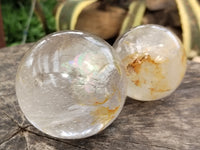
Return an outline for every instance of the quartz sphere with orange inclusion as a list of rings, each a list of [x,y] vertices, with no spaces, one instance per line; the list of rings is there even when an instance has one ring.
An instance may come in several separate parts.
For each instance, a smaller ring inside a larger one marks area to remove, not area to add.
[[[125,68],[128,79],[128,86],[127,95],[137,100],[148,101],[160,99],[169,95],[178,87],[182,80],[184,76],[186,69],[186,57],[184,49],[181,42],[176,35],[169,30],[161,26],[157,25],[143,25],[133,28],[120,37],[114,44],[114,47],[121,58],[123,65]]]
[[[67,139],[76,139],[83,138],[94,135],[104,129],[115,120],[123,107],[126,96],[126,84],[125,71],[122,69],[120,60],[111,46],[103,40],[93,35],[77,31],[65,31],[63,32],[58,32],[45,37],[35,44],[24,57],[19,66],[16,78],[16,92],[20,106],[27,119],[37,128],[45,133],[55,137]]]

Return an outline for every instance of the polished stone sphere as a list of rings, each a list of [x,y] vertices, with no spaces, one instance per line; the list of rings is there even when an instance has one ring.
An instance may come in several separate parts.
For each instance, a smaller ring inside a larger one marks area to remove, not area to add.
[[[45,37],[39,41],[26,53],[19,66],[16,78],[16,92],[19,104],[23,112],[32,125],[45,133],[54,137],[66,139],[77,139],[91,136],[101,131],[114,121],[119,114],[124,104],[126,96],[126,76],[124,71],[121,66],[121,61],[111,46],[103,40],[91,34],[78,31],[64,31],[60,32],[54,33]]]
[[[124,67],[128,78],[128,87],[127,94],[128,96],[137,100],[146,101],[157,100],[167,96],[171,94],[178,87],[182,80],[184,76],[186,69],[186,55],[183,46],[181,42],[176,35],[166,28],[158,25],[143,25],[133,28],[117,39],[114,44],[114,48],[121,58]]]

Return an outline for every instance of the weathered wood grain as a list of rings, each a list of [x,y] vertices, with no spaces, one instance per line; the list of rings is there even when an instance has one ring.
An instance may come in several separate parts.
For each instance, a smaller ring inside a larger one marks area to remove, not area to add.
[[[177,149],[186,150],[195,150],[200,149],[200,63],[188,62],[188,68],[184,80],[178,89],[170,96],[159,101],[147,102],[143,102],[137,101],[127,98],[126,104],[119,117],[109,127],[99,134],[89,138],[80,140],[62,140],[53,138],[42,133],[29,124],[23,115],[18,105],[14,87],[15,83],[15,77],[18,64],[25,52],[30,48],[31,44],[26,45],[1,49],[0,50],[0,150],[63,150],[70,149],[74,150],[83,149],[108,150],[124,149],[151,150],[173,150]]]

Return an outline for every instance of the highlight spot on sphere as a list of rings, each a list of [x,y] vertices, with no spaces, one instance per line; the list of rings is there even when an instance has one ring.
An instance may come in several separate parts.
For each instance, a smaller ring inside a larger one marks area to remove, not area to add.
[[[114,47],[119,55],[123,63],[128,79],[128,88],[127,95],[137,100],[146,101],[157,100],[167,96],[171,94],[178,87],[182,80],[184,76],[186,69],[186,55],[182,44],[176,35],[169,30],[161,26],[157,25],[143,25],[133,28],[116,40]]]
[[[16,78],[16,92],[19,104],[26,117],[35,127],[49,135],[60,138],[69,139],[76,139],[83,138],[94,135],[104,129],[115,120],[123,107],[126,96],[126,82],[125,71],[122,69],[120,60],[111,46],[103,40],[91,34],[78,31],[64,31],[51,34],[38,41],[26,54],[19,65]]]

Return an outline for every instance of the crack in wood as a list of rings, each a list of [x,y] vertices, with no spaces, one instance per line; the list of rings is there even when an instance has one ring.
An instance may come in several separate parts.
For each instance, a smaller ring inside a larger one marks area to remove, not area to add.
[[[0,143],[0,146],[14,137],[22,130],[20,128],[10,136],[4,140]]]
[[[75,145],[68,142],[63,142],[65,141],[61,140],[48,136],[47,136],[40,134],[37,133],[29,130],[27,128],[26,131],[35,135],[38,136],[46,138],[52,140],[62,143],[72,146],[78,148],[85,150],[87,150],[87,149],[81,146]]]
[[[14,122],[18,127],[18,128],[22,128],[20,124],[19,126],[19,123],[13,118],[9,116],[6,112],[2,111],[1,111],[6,117]]]

